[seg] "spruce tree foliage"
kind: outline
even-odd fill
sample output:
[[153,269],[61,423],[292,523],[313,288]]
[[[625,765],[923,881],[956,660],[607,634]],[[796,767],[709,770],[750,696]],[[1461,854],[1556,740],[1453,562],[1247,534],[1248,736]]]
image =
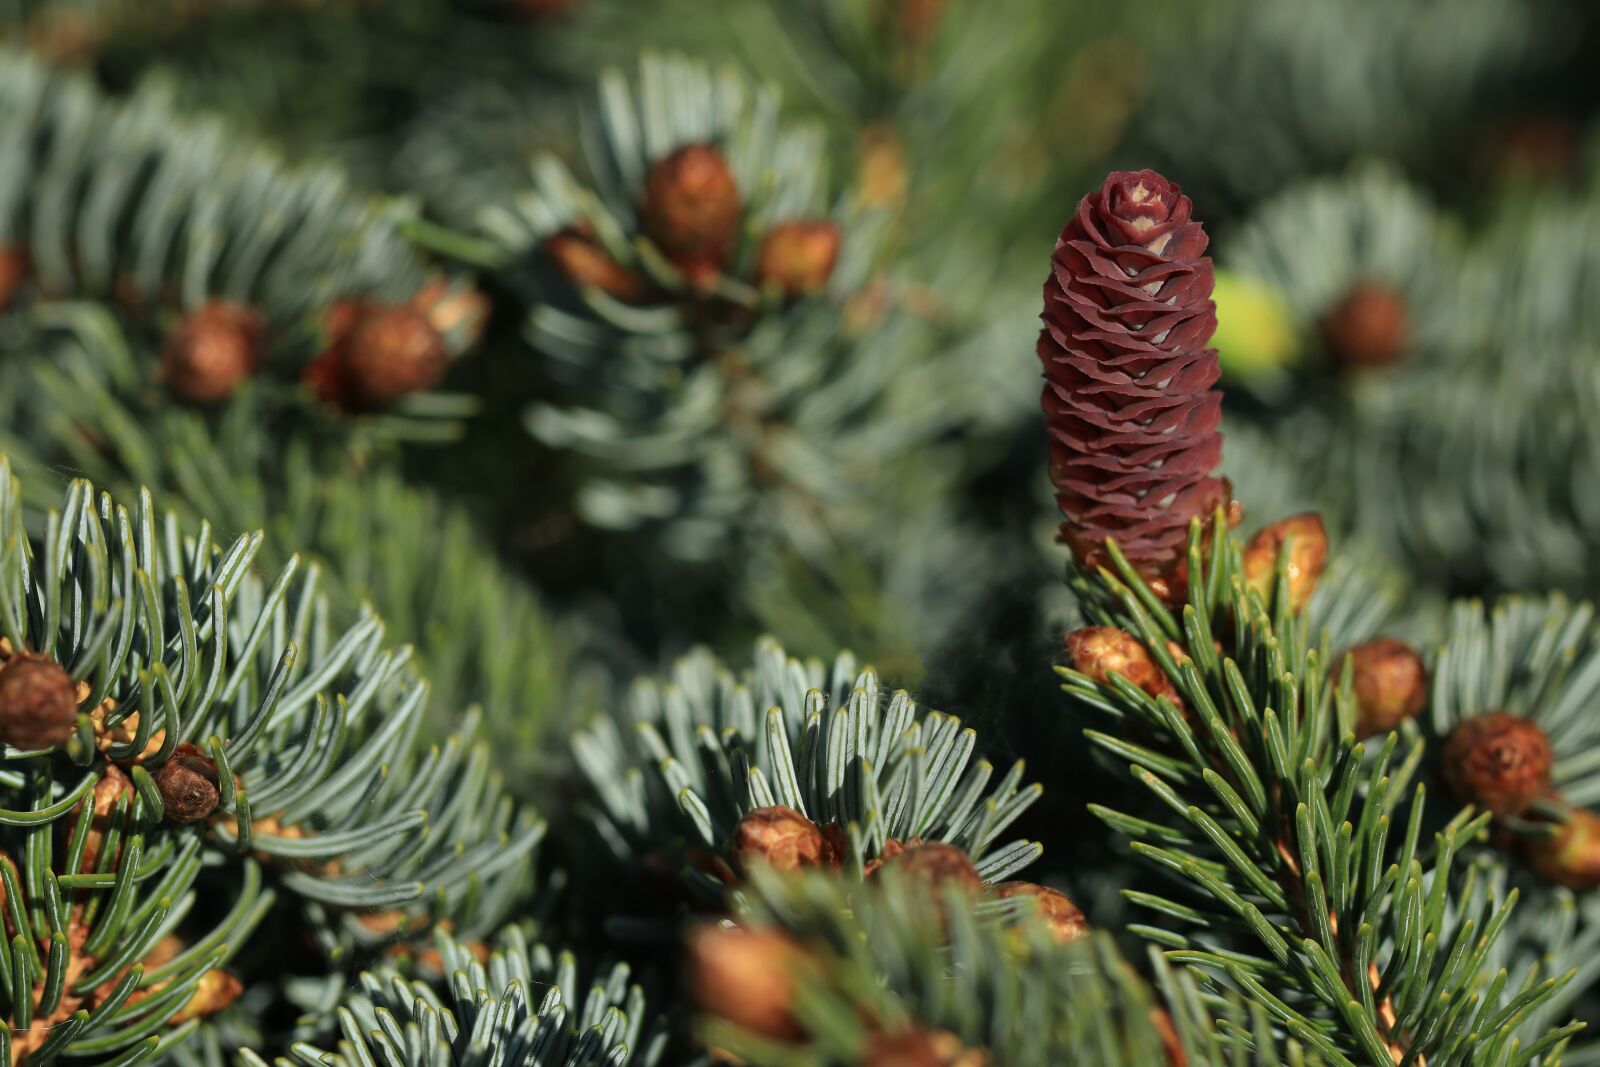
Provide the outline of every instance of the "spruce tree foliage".
[[[1425,786],[1412,786],[1425,746],[1392,733],[1368,751],[1354,736],[1354,702],[1291,608],[1287,551],[1265,598],[1244,582],[1237,547],[1229,544],[1218,518],[1209,553],[1197,524],[1190,542],[1190,597],[1180,616],[1162,605],[1131,568],[1078,579],[1092,617],[1137,635],[1174,685],[1184,709],[1113,676],[1108,682],[1063,669],[1067,692],[1127,725],[1116,735],[1091,729],[1086,735],[1167,808],[1163,818],[1147,819],[1101,804],[1091,810],[1133,841],[1134,852],[1168,872],[1178,892],[1136,895],[1158,921],[1132,927],[1220,987],[1234,986],[1261,1000],[1284,1029],[1335,1062],[1397,1063],[1404,1055],[1439,1063],[1541,1062],[1540,1055],[1560,1049],[1581,1024],[1519,1032],[1522,1019],[1561,989],[1573,974],[1488,972],[1481,965],[1517,901],[1477,889],[1472,866],[1452,894],[1452,865],[1491,818],[1466,808],[1424,839]],[[1220,656],[1212,642],[1220,637],[1233,652]]]
[[[85,300],[43,301],[5,323],[15,343],[1,367],[0,446],[28,476],[22,487],[30,505],[46,509],[60,498],[63,471],[78,472],[102,487],[152,487],[166,506],[186,521],[206,520],[225,537],[260,528],[269,534],[261,549],[263,566],[282,567],[294,552],[323,566],[323,582],[337,590],[336,623],[351,623],[364,602],[379,611],[395,638],[414,643],[432,687],[435,718],[474,704],[493,709],[485,728],[521,757],[502,766],[519,772],[550,769],[537,758],[539,725],[565,682],[580,628],[553,615],[493,554],[478,523],[425,486],[406,485],[392,456],[344,423],[315,424],[264,437],[261,424],[274,421],[273,401],[251,387],[208,412],[173,403],[147,382],[150,353],[136,327],[126,326],[104,307]],[[492,619],[480,610],[490,597],[499,605]]]
[[[896,410],[890,390],[908,364],[855,358],[865,348],[915,353],[914,323],[904,316],[883,317],[863,292],[873,260],[872,221],[828,186],[820,128],[783,124],[775,90],[676,56],[649,56],[631,78],[616,70],[602,75],[593,120],[585,132],[587,175],[581,181],[554,157],[535,161],[532,187],[483,212],[479,228],[501,249],[533,306],[526,331],[554,388],[526,414],[527,427],[544,445],[580,456],[591,470],[576,500],[579,517],[602,529],[650,531],[668,553],[690,562],[711,559],[742,543],[737,534],[759,524],[819,555],[830,531],[827,511],[871,495],[883,457],[913,452],[940,428],[932,400]],[[708,146],[727,166],[736,219],[712,264],[676,259],[649,217],[654,200],[688,196],[646,184],[675,153]],[[767,277],[763,239],[779,225],[804,221],[849,237],[840,249],[825,253],[806,292],[786,292]]]
[[[725,862],[736,825],[752,811],[781,805],[820,824],[845,829],[848,841],[843,860],[853,871],[884,854],[888,844],[915,839],[950,842],[970,854],[985,882],[1003,881],[1038,857],[1040,845],[1024,840],[1001,843],[1000,836],[1039,796],[1040,786],[1023,784],[1025,764],[1019,759],[1001,777],[987,759],[972,760],[978,734],[955,717],[921,709],[903,689],[890,694],[871,667],[858,668],[851,653],[841,653],[830,665],[793,659],[772,639],[759,642],[750,671],[736,675],[702,648],[677,661],[668,681],[640,680],[633,685],[621,723],[605,716],[574,736],[574,753],[596,793],[595,829],[620,858],[637,862],[642,849],[662,847],[681,835],[696,849],[721,851]],[[715,895],[719,882],[704,870],[689,870],[686,876]]]
[[[411,980],[395,966],[361,973],[357,993],[337,1009],[339,1044],[330,1052],[311,1042],[297,1042],[278,1064],[335,1065],[376,1063],[394,1067],[436,1067],[465,1062],[505,1065],[533,1062],[568,1067],[650,1067],[661,1062],[666,1037],[659,1024],[649,1024],[642,988],[629,983],[629,968],[623,963],[594,978],[587,991],[580,995],[578,964],[570,952],[554,953],[542,944],[530,944],[515,925],[497,937],[485,960],[447,934],[438,934],[439,987]],[[246,1049],[242,1062],[259,1067],[267,1061]]]
[[[0,181],[0,242],[27,255],[28,276],[20,298],[51,301],[71,294],[122,305],[135,317],[192,311],[214,298],[252,308],[263,316],[272,342],[261,360],[264,376],[292,399],[304,396],[295,388],[329,331],[328,315],[336,301],[358,299],[400,304],[412,299],[430,278],[400,228],[408,216],[404,207],[353,194],[338,169],[325,166],[291,171],[265,147],[228,135],[218,123],[180,117],[170,89],[154,82],[127,101],[108,99],[86,80],[11,51],[0,55],[1,142],[6,146],[6,169]],[[438,434],[438,415],[458,413],[462,405],[418,397],[379,421],[382,429]],[[443,339],[459,353],[468,342],[471,320],[461,323]],[[303,419],[315,405],[299,403],[290,410]]]
[[[147,492],[126,503],[75,481],[58,509],[30,513],[8,464],[0,459],[0,615],[9,680],[29,656],[59,672],[77,712],[42,750],[8,746],[7,874],[12,942],[10,1039],[19,1056],[98,1055],[107,1062],[141,1062],[191,1030],[197,1017],[227,1002],[185,1010],[205,976],[238,953],[277,898],[329,962],[355,959],[395,941],[411,922],[449,922],[469,937],[495,928],[527,896],[531,853],[545,833],[545,823],[507,798],[469,716],[444,744],[427,749],[418,737],[429,693],[407,647],[385,648],[383,622],[367,611],[346,627],[334,623],[317,567],[292,557],[275,576],[252,569],[264,541],[260,533],[219,540],[208,523],[187,527],[159,511]],[[208,799],[196,810],[172,778],[193,765],[212,778]],[[222,893],[194,884],[206,869],[225,871]],[[14,680],[6,709],[8,738],[19,714]],[[178,946],[155,955],[169,936]]]
[[1272,1041],[1258,1041],[1268,1026],[1263,1011],[1248,1012],[1235,997],[1213,1006],[1190,977],[1153,956],[1154,986],[1141,979],[1105,934],[1062,943],[1026,908],[971,910],[954,893],[947,899],[901,879],[882,880],[846,898],[836,882],[817,878],[757,878],[746,921],[755,929],[779,930],[806,948],[797,969],[804,982],[794,1008],[806,1037],[796,1049],[722,1023],[708,1028],[707,1043],[756,1061],[813,1066],[887,1059],[892,1049],[907,1057],[943,1045],[947,1063],[1048,1065],[1087,1056],[1116,1067],[1168,1062],[1222,1065],[1256,1052],[1255,1064],[1316,1063],[1296,1047],[1281,1060]]
[[[1600,1065],[1600,764],[1591,753],[1600,635],[1593,611],[1600,194],[1589,10],[1577,0],[1104,5],[1070,0],[322,0],[318,3],[0,0],[0,529],[0,1060],[26,1064],[533,1065],[838,1067]],[[1102,226],[1099,280],[1051,275],[1083,321],[1056,316],[1056,434],[1091,502],[1161,536],[1162,560],[1119,531],[1069,562],[1047,480],[1034,343],[1051,237],[1104,173],[1156,166],[1182,186],[1212,242],[1178,256]],[[383,330],[358,384],[352,339],[380,307],[400,312]],[[1141,488],[1183,475],[1231,494],[1168,494]],[[1074,500],[1068,534],[1111,527]],[[1219,467],[1209,379],[1226,388]],[[1183,388],[1142,365],[1162,344]],[[1171,441],[1149,418],[1184,408]],[[1111,270],[1155,265],[1136,287]]]
[[[1586,593],[1593,589],[1594,522],[1581,486],[1597,455],[1591,420],[1585,417],[1594,393],[1596,332],[1580,296],[1593,279],[1597,228],[1593,205],[1568,193],[1535,193],[1468,239],[1461,219],[1429,203],[1420,190],[1380,167],[1363,167],[1351,175],[1300,182],[1261,206],[1218,252],[1220,265],[1262,286],[1295,326],[1278,367],[1236,376],[1237,384],[1265,399],[1266,407],[1246,409],[1237,454],[1259,468],[1277,466],[1294,479],[1302,500],[1432,580],[1495,589],[1538,589],[1556,585]],[[1385,304],[1365,336],[1394,346],[1378,364],[1341,360],[1335,331],[1353,296]]]
[[[698,583],[762,623],[792,625],[813,651],[845,638],[864,639],[898,662],[917,664],[920,651],[944,642],[983,587],[960,562],[992,551],[987,533],[957,498],[963,460],[950,439],[973,413],[950,400],[960,370],[942,357],[936,329],[914,306],[914,286],[885,276],[882,260],[891,215],[860,183],[829,173],[825,128],[787,109],[777,88],[731,65],[712,65],[675,54],[648,53],[627,68],[606,69],[581,113],[582,167],[548,151],[533,160],[529,177],[479,208],[464,240],[476,241],[474,258],[528,307],[523,329],[533,396],[522,415],[527,430],[575,482],[569,510],[613,555],[609,566],[636,574],[648,597],[677,605]],[[726,163],[738,220],[707,262],[662,244],[653,175],[682,152],[709,149]],[[784,256],[770,242],[795,226],[814,239]]]

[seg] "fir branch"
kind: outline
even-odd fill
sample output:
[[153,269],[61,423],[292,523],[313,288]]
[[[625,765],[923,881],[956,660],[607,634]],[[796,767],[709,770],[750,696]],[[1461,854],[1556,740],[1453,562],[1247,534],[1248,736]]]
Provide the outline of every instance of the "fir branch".
[[[1472,358],[1482,329],[1480,291],[1483,286],[1459,221],[1441,213],[1421,192],[1388,167],[1369,163],[1342,177],[1300,182],[1259,205],[1219,252],[1219,261],[1229,269],[1269,287],[1289,312],[1300,346],[1321,351],[1292,353],[1291,360],[1308,365],[1299,380],[1309,388],[1341,370],[1345,387],[1356,388],[1364,368],[1357,364],[1340,365],[1359,354],[1342,352],[1330,339],[1329,320],[1356,291],[1375,288],[1392,295],[1401,312],[1395,330],[1398,347],[1390,354],[1395,374],[1452,366]],[[1383,388],[1398,389],[1393,373],[1380,381]]]
[[[544,833],[544,823],[506,798],[470,714],[446,743],[427,752],[418,739],[429,690],[412,669],[412,650],[384,648],[384,624],[367,609],[343,630],[335,626],[318,567],[292,556],[270,584],[251,568],[264,542],[260,532],[219,544],[204,521],[188,533],[173,515],[161,519],[148,492],[130,509],[80,481],[69,488],[62,509],[24,519],[18,483],[0,458],[0,628],[12,653],[25,651],[59,662],[83,683],[77,727],[57,756],[90,768],[125,765],[152,819],[161,819],[161,793],[150,782],[178,752],[206,757],[217,779],[212,811],[199,813],[209,856],[230,865],[254,853],[273,866],[283,891],[332,910],[331,928],[321,935],[331,949],[382,944],[394,934],[359,922],[352,911],[365,908],[452,920],[464,935],[499,925],[527,887],[528,857]],[[58,801],[49,816],[59,820],[68,810]]]
[[[740,928],[761,936],[779,932],[788,941],[797,1039],[781,1043],[739,1021],[742,999],[764,994],[723,988],[716,982],[714,949],[700,948],[703,971],[692,975],[703,1009],[702,1030],[710,1044],[758,1062],[807,1067],[876,1062],[890,1050],[926,1049],[927,1062],[971,1066],[1044,1067],[1087,1059],[1107,1067],[1145,1067],[1156,1064],[1220,1067],[1248,1055],[1253,1063],[1311,1062],[1293,1042],[1279,1043],[1259,1006],[1248,1012],[1237,998],[1209,998],[1191,977],[1152,952],[1153,988],[1140,978],[1103,934],[1065,942],[1056,941],[1026,908],[999,908],[927,892],[926,886],[889,877],[852,892],[832,879],[764,874],[755,878],[749,909],[737,917]],[[698,935],[714,946],[719,932]]]
[[[29,283],[22,291],[37,300],[73,295],[120,303],[136,315],[173,306],[190,312],[217,298],[253,309],[267,319],[267,373],[297,383],[332,327],[328,313],[337,301],[358,299],[398,304],[421,299],[430,271],[400,228],[413,212],[403,204],[360,197],[334,166],[288,167],[262,145],[228,132],[215,120],[185,116],[174,106],[172,87],[153,80],[125,101],[105,96],[81,75],[55,70],[22,53],[0,53],[0,139],[8,161],[0,180],[0,246],[27,254]],[[451,354],[460,354],[472,340],[471,324],[442,332]],[[424,414],[429,404],[411,397],[400,406]]]
[[692,884],[718,897],[736,859],[731,838],[742,819],[754,810],[780,806],[846,836],[840,862],[855,871],[915,840],[950,842],[970,855],[984,881],[1001,881],[1038,858],[1040,845],[1026,840],[1000,844],[1000,836],[1041,794],[1038,785],[1023,786],[1024,764],[1018,760],[997,783],[988,760],[973,760],[977,734],[953,716],[920,709],[904,690],[890,694],[871,668],[858,668],[850,653],[841,653],[831,667],[790,658],[776,642],[768,638],[758,644],[751,671],[736,675],[702,648],[678,661],[668,682],[636,681],[623,716],[600,719],[573,737],[573,754],[595,793],[595,828],[619,858],[636,864],[645,851],[685,838],[693,849],[709,850],[718,860],[686,873]]
[[[516,730],[516,743],[497,745],[498,753],[531,757],[539,751],[536,734],[545,717],[523,711],[551,707],[576,639],[496,558],[478,526],[434,492],[404,484],[387,454],[379,456],[319,423],[296,419],[276,433],[261,389],[243,389],[218,410],[204,414],[147,393],[137,339],[102,307],[71,301],[33,309],[14,356],[0,362],[0,447],[25,474],[25,505],[44,510],[59,500],[67,471],[119,493],[146,485],[185,523],[206,519],[219,536],[262,528],[267,534],[257,558],[264,570],[284,567],[292,547],[320,565],[337,626],[351,623],[362,602],[372,602],[394,638],[412,643],[431,686],[431,718],[440,719],[473,702],[489,709],[485,727],[505,741]],[[492,618],[481,610],[490,600],[498,606]],[[422,528],[436,533],[424,542],[414,535]]]
[[[1209,552],[1197,523],[1189,543],[1190,597],[1179,616],[1160,605],[1128,566],[1074,578],[1092,618],[1136,635],[1183,700],[1153,699],[1114,675],[1103,682],[1064,668],[1065,689],[1090,707],[1109,709],[1159,757],[1131,763],[1125,773],[1151,792],[1168,814],[1147,825],[1110,812],[1107,822],[1134,838],[1134,850],[1170,874],[1181,896],[1163,911],[1196,916],[1194,932],[1144,930],[1213,983],[1260,998],[1280,1026],[1335,1063],[1536,1063],[1540,1042],[1515,1046],[1512,1032],[1499,1027],[1504,981],[1482,971],[1481,963],[1516,899],[1481,898],[1471,912],[1448,909],[1451,864],[1489,819],[1461,812],[1436,832],[1431,850],[1422,839],[1423,788],[1407,806],[1406,794],[1422,750],[1391,734],[1371,760],[1351,732],[1350,699],[1330,680],[1286,594],[1286,548],[1275,588],[1264,601],[1242,581],[1239,556],[1218,518]],[[1559,991],[1570,976],[1530,981],[1527,1000],[1534,1005]],[[1091,731],[1088,736],[1104,748],[1112,743]]]
[[[1263,205],[1228,245],[1222,262],[1275,293],[1299,329],[1298,366],[1249,385],[1281,407],[1235,426],[1229,453],[1257,470],[1273,466],[1291,475],[1297,490],[1333,522],[1401,559],[1422,579],[1464,587],[1511,589],[1556,586],[1586,593],[1597,584],[1588,546],[1597,540],[1595,517],[1572,487],[1572,478],[1600,463],[1600,440],[1588,415],[1600,390],[1592,349],[1600,334],[1583,301],[1600,265],[1600,215],[1581,197],[1534,198],[1517,204],[1482,237],[1467,243],[1463,225],[1385,169],[1366,167],[1346,177],[1298,183]],[[1530,348],[1540,351],[1540,374],[1525,374],[1519,361]],[[1218,316],[1245,314],[1224,304]]]
[[[589,182],[580,181],[551,155],[535,162],[531,187],[484,211],[479,230],[505,250],[507,278],[532,304],[526,330],[551,386],[526,416],[527,427],[542,443],[585,460],[576,506],[581,517],[600,529],[653,533],[676,559],[707,562],[746,540],[774,539],[797,547],[810,559],[827,558],[845,515],[858,515],[892,475],[886,457],[913,457],[951,421],[940,398],[905,381],[924,340],[919,323],[887,306],[887,293],[871,286],[877,222],[831,198],[819,129],[780,122],[778,94],[730,70],[716,71],[679,57],[651,56],[631,79],[610,70],[600,80],[598,109],[586,136]],[[739,214],[711,252],[692,254],[671,247],[648,204],[677,202],[666,190],[646,191],[647,178],[685,151],[724,159]],[[780,257],[767,244],[782,227],[803,225],[819,239]]]
[[[392,965],[364,973],[336,1010],[339,1044],[327,1051],[310,1041],[296,1043],[288,1056],[272,1061],[283,1066],[338,1067],[377,1063],[387,1067],[439,1067],[470,1062],[496,1067],[533,1063],[562,1067],[655,1067],[663,1062],[667,1036],[660,1022],[647,1018],[643,990],[629,981],[630,971],[625,963],[595,975],[587,992],[580,994],[578,962],[570,952],[556,954],[541,944],[529,944],[518,927],[509,927],[495,938],[494,946],[459,941],[442,932],[436,935],[439,981],[425,982]],[[265,1067],[268,1061],[246,1049],[242,1061],[252,1067]]]
[[203,837],[191,830],[169,833],[144,798],[114,767],[91,770],[86,778],[94,787],[90,801],[73,804],[57,826],[48,816],[20,823],[21,816],[43,812],[54,791],[51,777],[37,761],[10,761],[6,793],[28,802],[27,813],[10,813],[0,837],[0,876],[9,946],[0,957],[0,1060],[44,1064],[63,1056],[109,1064],[139,1063],[157,1057],[194,1030],[197,1020],[229,1003],[238,981],[220,970],[235,956],[274,902],[255,861],[242,864],[232,900],[222,909],[204,906],[213,890],[197,885],[205,851]]
[[1557,755],[1552,781],[1565,799],[1578,806],[1600,803],[1600,785],[1586,755],[1594,750],[1596,726],[1588,713],[1600,691],[1600,627],[1596,627],[1593,606],[1587,602],[1571,603],[1557,594],[1546,598],[1504,598],[1490,607],[1479,601],[1458,602],[1451,614],[1448,635],[1435,656],[1428,725],[1438,738],[1446,738],[1459,723],[1489,711],[1509,711],[1539,725],[1550,738]]
[[0,238],[28,246],[41,286],[50,291],[108,296],[131,291],[141,302],[175,295],[188,307],[216,295],[260,306],[279,322],[305,318],[341,295],[368,295],[401,301],[424,282],[422,265],[395,229],[403,210],[357,197],[331,166],[292,171],[263,147],[229,135],[218,124],[177,114],[170,89],[154,81],[125,102],[104,96],[81,76],[57,71],[24,55],[10,53],[0,68],[0,92],[6,120],[0,130],[10,161],[0,200]]

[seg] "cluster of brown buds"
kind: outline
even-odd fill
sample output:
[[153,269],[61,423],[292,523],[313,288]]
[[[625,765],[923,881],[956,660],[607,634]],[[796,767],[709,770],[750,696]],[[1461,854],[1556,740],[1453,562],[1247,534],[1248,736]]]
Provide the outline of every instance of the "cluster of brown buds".
[[[1492,710],[1460,720],[1449,735],[1441,751],[1441,772],[1452,794],[1459,802],[1476,806],[1516,829],[1503,835],[1504,842],[1518,848],[1531,867],[1548,880],[1576,890],[1600,887],[1600,815],[1565,802],[1553,782],[1555,755],[1549,736],[1537,722],[1509,711]],[[1552,810],[1560,812],[1560,817],[1549,821]]]
[[[1489,812],[1518,831],[1502,833],[1503,843],[1519,848],[1529,864],[1547,880],[1579,890],[1600,886],[1600,817],[1582,808],[1572,808],[1563,801],[1553,783],[1555,753],[1548,735],[1536,721],[1508,711],[1491,710],[1460,720],[1446,740],[1440,755],[1440,771],[1455,800]],[[1544,825],[1548,807],[1559,808],[1565,816],[1552,825]]]
[[[693,294],[708,291],[729,268],[746,226],[745,202],[737,181],[722,152],[712,144],[690,144],[656,161],[649,169],[638,208],[642,234],[684,278]],[[756,253],[753,282],[760,288],[794,299],[822,291],[834,271],[842,239],[837,225],[822,219],[791,219],[774,224],[762,236]],[[599,243],[588,224],[578,223],[547,238],[542,247],[553,264],[576,286],[595,289],[625,303],[642,303],[665,296],[644,274],[623,265]]]

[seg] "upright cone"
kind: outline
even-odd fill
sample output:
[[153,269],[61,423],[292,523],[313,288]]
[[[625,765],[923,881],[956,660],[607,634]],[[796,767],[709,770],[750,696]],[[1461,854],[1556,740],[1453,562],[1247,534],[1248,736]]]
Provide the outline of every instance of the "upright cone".
[[1099,190],[1085,197],[1059,237],[1044,290],[1043,326],[1037,348],[1046,381],[1042,401],[1050,437],[1052,477],[1064,517],[1063,537],[1085,563],[1099,563],[1109,538],[1148,576],[1162,576],[1184,555],[1189,522],[1230,501],[1230,487],[1213,473],[1221,458],[1221,393],[1211,388],[1219,376],[1217,352],[1207,346],[1216,326],[1211,259],[1204,255],[1208,239],[1180,188],[1153,171],[1112,172]]

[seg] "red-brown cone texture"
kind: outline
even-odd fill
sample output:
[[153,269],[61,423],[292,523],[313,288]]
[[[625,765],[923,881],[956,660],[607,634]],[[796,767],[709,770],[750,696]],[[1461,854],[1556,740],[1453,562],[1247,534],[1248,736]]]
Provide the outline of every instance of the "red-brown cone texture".
[[1221,393],[1210,389],[1219,376],[1217,353],[1206,346],[1216,327],[1211,260],[1204,255],[1208,240],[1179,187],[1153,171],[1113,172],[1099,190],[1085,197],[1059,237],[1044,291],[1043,327],[1037,347],[1046,380],[1042,401],[1050,437],[1051,473],[1064,517],[1063,534],[1081,560],[1096,563],[1108,537],[1144,572],[1156,575],[1184,554],[1190,520],[1229,502],[1229,486],[1213,474],[1221,456]]

